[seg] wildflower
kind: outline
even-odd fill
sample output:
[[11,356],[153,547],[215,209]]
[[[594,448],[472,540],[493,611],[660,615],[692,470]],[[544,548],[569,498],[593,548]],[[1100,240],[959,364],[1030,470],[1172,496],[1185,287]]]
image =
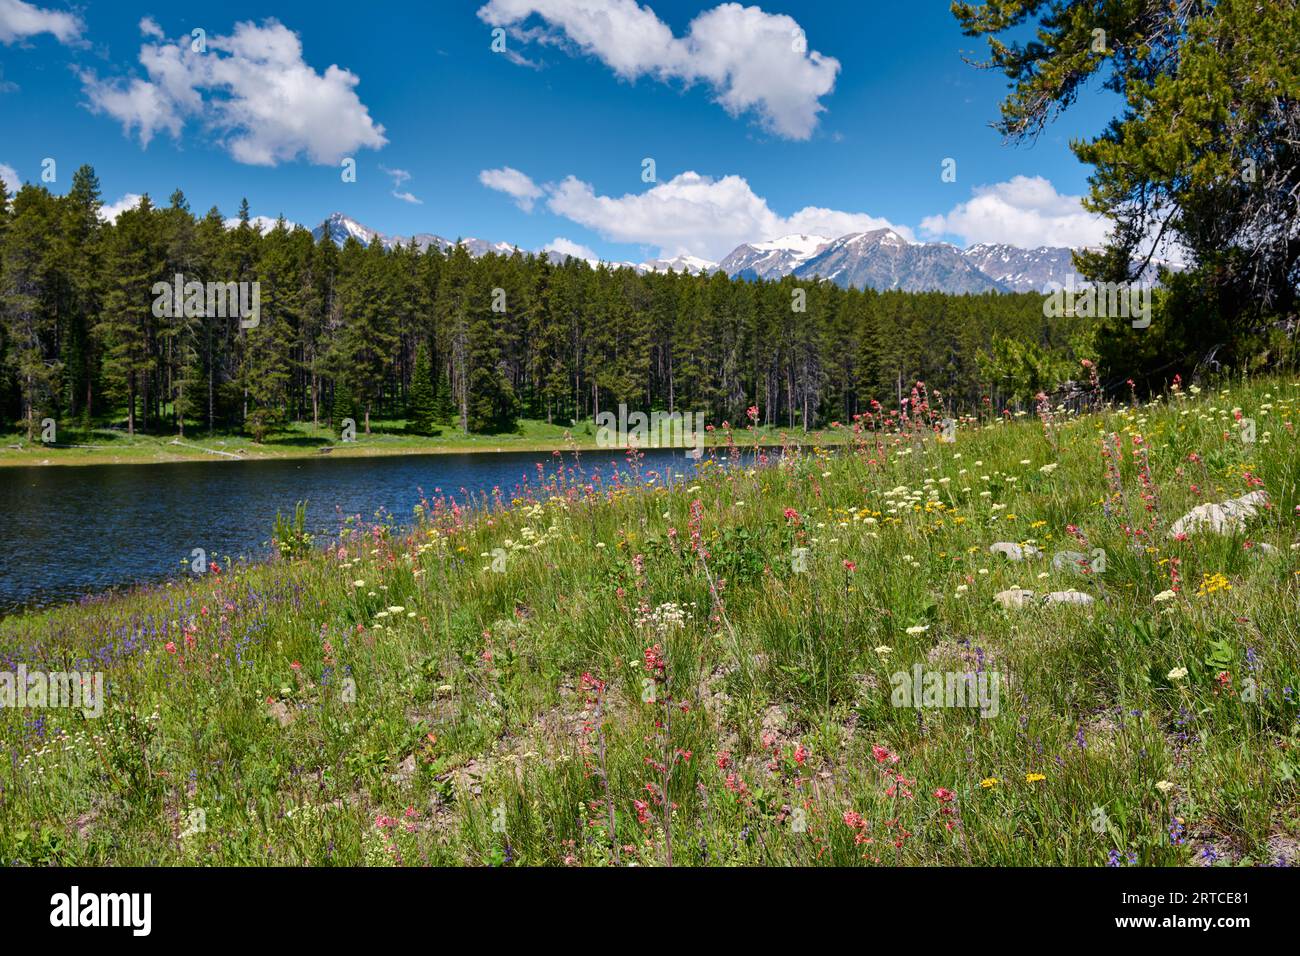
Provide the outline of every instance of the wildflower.
[[896,763],[899,758],[886,748],[878,745],[873,745],[872,750],[873,757],[878,764],[891,763]]
[[1033,783],[1042,781],[1046,779],[1045,775],[1038,773],[1027,773],[1025,778],[1027,783]]
[[929,630],[929,625],[916,625],[906,629],[906,634],[914,636],[922,634]]
[[1188,673],[1188,669],[1184,667],[1179,667],[1171,670],[1167,675],[1167,679],[1174,681],[1181,680],[1187,677]]
[[940,787],[934,791],[933,796],[941,803],[949,803],[954,799],[955,795],[952,791],[946,788]]
[[980,780],[980,788],[989,789],[996,787],[999,782],[998,778],[994,777],[991,777]]
[[1163,794],[1166,794],[1174,788],[1175,784],[1167,780],[1162,780],[1155,783],[1155,788]]
[[874,648],[874,651],[877,655],[883,658],[892,653],[892,648],[886,645],[882,645]]
[[1172,590],[1164,590],[1155,596],[1154,600],[1160,603],[1164,603],[1173,600],[1177,597],[1177,593]]
[[165,645],[165,649],[168,653],[175,654],[177,650],[176,644],[172,641],[168,641]]

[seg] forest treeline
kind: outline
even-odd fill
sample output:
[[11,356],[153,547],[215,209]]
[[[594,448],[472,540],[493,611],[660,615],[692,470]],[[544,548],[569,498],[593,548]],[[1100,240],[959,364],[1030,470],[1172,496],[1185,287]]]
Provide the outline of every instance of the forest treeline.
[[[232,229],[216,208],[196,218],[180,190],[158,207],[148,197],[107,223],[94,170],[83,165],[64,196],[30,183],[9,198],[0,184],[0,424],[35,434],[44,419],[76,425],[108,424],[136,432],[185,434],[186,429],[244,429],[259,442],[285,422],[338,423],[348,416],[368,432],[372,419],[406,419],[411,430],[509,431],[521,417],[568,424],[625,402],[632,409],[704,412],[708,421],[743,421],[747,407],[758,405],[762,423],[797,428],[850,419],[876,399],[893,404],[921,379],[953,409],[1025,398],[1087,355],[1085,320],[1044,318],[1041,295],[912,293],[843,289],[822,280],[741,281],[715,275],[647,274],[528,254],[471,256],[460,246],[447,252],[313,239],[310,230],[281,223],[263,234],[251,224],[246,200]],[[200,309],[158,309],[157,284],[259,282],[260,308],[255,325]]]

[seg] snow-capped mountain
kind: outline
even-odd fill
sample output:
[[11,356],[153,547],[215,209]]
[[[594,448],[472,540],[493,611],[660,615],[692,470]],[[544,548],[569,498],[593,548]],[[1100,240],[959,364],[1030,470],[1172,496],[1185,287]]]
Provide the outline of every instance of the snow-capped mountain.
[[1034,249],[1025,249],[1005,244],[979,244],[966,248],[964,257],[980,271],[1011,291],[1024,292],[1048,292],[1065,284],[1067,275],[1077,273],[1072,261],[1072,250],[1061,247],[1041,247]]
[[338,245],[345,243],[350,237],[365,245],[369,245],[377,236],[386,248],[391,248],[395,243],[389,238],[339,212],[334,212],[325,221],[312,230],[313,238],[318,241],[327,229],[329,238]]
[[[392,236],[381,233],[339,212],[335,212],[323,223],[311,231],[317,242],[327,228],[333,242],[341,246],[350,237],[365,245],[369,245],[375,238],[379,239],[384,248],[390,249],[400,246],[408,246],[413,242],[421,252],[433,246],[445,252],[458,244],[439,235],[428,233],[418,233],[412,236]],[[508,256],[514,252],[516,247],[503,241],[494,243],[471,237],[458,240],[472,256],[478,257],[491,253]]]
[[678,255],[668,259],[654,259],[643,262],[635,267],[639,272],[671,272],[696,274],[701,273],[709,273],[718,270],[720,264],[692,255]]
[[[1074,270],[1070,249],[1061,247],[1020,248],[1006,244],[978,244],[964,250],[945,242],[912,242],[893,229],[885,228],[833,238],[814,234],[795,234],[740,245],[718,263],[689,254],[634,263],[584,259],[590,267],[632,268],[639,272],[706,274],[721,270],[733,279],[778,279],[786,275],[827,279],[842,287],[977,294],[990,291],[1045,292],[1065,284],[1072,273],[1076,286],[1084,284]],[[376,238],[388,249],[414,242],[421,251],[433,246],[445,252],[458,244],[436,234],[422,233],[409,237],[385,235],[337,211],[311,232],[317,241],[327,228],[331,239],[341,246],[349,237],[367,245]],[[474,258],[489,254],[513,255],[517,247],[509,243],[467,238],[458,241]],[[261,232],[273,228],[276,220],[258,216],[252,222]],[[552,250],[546,254],[558,266],[572,257]]]
[[850,234],[833,240],[793,270],[797,277],[822,277],[843,287],[972,293],[1003,291],[1004,287],[964,258],[960,250],[947,243],[912,243],[892,229],[884,228],[867,232]]
[[779,278],[790,273],[816,254],[832,240],[827,236],[794,234],[763,242],[741,244],[719,263],[719,268],[733,278],[758,279]]
[[[459,240],[460,244],[465,246],[471,256],[478,257],[491,253],[506,256],[512,255],[516,247],[508,243],[502,242],[493,243],[475,238],[469,237]],[[446,245],[446,249],[456,244],[442,240]]]

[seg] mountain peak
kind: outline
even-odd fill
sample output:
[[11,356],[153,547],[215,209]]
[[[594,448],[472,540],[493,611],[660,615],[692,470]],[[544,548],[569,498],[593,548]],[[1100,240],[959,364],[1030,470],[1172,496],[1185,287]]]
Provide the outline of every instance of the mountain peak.
[[[919,243],[908,239],[889,226],[833,237],[798,232],[740,245],[719,263],[686,253],[639,263],[607,263],[611,269],[630,266],[640,272],[707,274],[720,270],[730,276],[748,279],[776,279],[786,275],[824,278],[844,287],[975,293],[990,291],[1042,291],[1074,271],[1071,249],[1059,247],[1024,249],[1004,243],[977,243],[963,251],[946,242]],[[434,246],[444,252],[460,244],[475,258],[490,254],[511,256],[519,249],[515,244],[466,237],[454,242],[433,233],[419,233],[409,237],[384,235],[336,209],[311,233],[318,241],[327,229],[330,239],[340,246],[351,238],[367,246],[377,238],[386,249],[413,244],[422,251]],[[274,227],[274,220],[257,216],[253,226],[265,232]],[[552,254],[553,259],[560,262],[569,257]],[[588,260],[594,269],[602,260]]]

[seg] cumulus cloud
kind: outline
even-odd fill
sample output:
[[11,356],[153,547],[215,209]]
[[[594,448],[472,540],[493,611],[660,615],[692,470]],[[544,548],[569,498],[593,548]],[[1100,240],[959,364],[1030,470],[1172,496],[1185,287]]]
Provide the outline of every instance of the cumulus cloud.
[[911,240],[911,230],[872,215],[808,206],[786,217],[772,210],[765,199],[755,194],[744,177],[729,175],[717,179],[686,171],[643,192],[618,197],[598,195],[590,184],[571,176],[552,188],[548,201],[548,209],[593,230],[610,240],[658,247],[662,257],[690,254],[718,260],[742,243],[766,240],[794,233],[813,233],[830,237],[888,227]]
[[[806,141],[816,127],[819,115],[825,108],[819,100],[833,90],[840,67],[839,60],[808,49],[804,31],[792,17],[728,2],[701,13],[690,24],[685,35],[679,38],[651,9],[632,0],[489,0],[477,15],[490,25],[511,28],[515,40],[564,47],[599,59],[619,77],[630,81],[646,75],[663,82],[704,83],[712,89],[715,100],[733,116],[754,113],[762,127],[783,138]],[[545,28],[526,28],[522,25],[535,15],[545,23]]]
[[195,51],[189,35],[171,43],[157,37],[157,23],[146,17],[139,26],[144,34],[158,41],[143,43],[138,59],[148,77],[100,79],[90,70],[79,74],[91,109],[118,119],[127,133],[136,132],[143,147],[163,130],[178,140],[187,121],[198,117],[238,162],[269,167],[304,155],[311,163],[333,165],[359,148],[379,148],[386,144],[383,126],[375,123],[355,91],[359,77],[333,64],[320,74],[304,61],[301,41],[296,34],[272,18],[261,24],[237,22],[232,35],[207,37],[205,51]]
[[115,223],[120,214],[137,206],[142,198],[140,194],[127,193],[113,203],[102,205],[100,212],[100,217],[109,223]]
[[1106,218],[1084,211],[1080,196],[1058,194],[1052,183],[1043,177],[1014,176],[1010,181],[975,187],[972,198],[956,206],[947,213],[930,216],[922,220],[920,227],[924,234],[936,238],[945,235],[959,236],[966,244],[1003,243],[1026,248],[1042,246],[1095,247],[1104,244],[1110,226]]
[[543,247],[543,251],[589,260],[596,260],[600,257],[595,251],[584,245],[572,241],[563,237],[557,237]]
[[49,33],[60,42],[66,44],[79,40],[84,29],[84,22],[77,16],[67,12],[45,9],[20,0],[0,0],[0,43],[9,45],[35,35]]
[[0,163],[0,182],[2,182],[7,190],[9,195],[14,195],[21,186],[21,180],[18,174],[14,168],[6,164]]
[[525,212],[531,212],[537,199],[543,195],[543,190],[527,175],[514,168],[506,166],[501,168],[481,171],[479,175],[479,181],[488,188],[505,193],[513,198],[518,206]]
[[[272,232],[277,226],[279,218],[262,215],[250,216],[250,227],[259,233],[266,234]],[[235,229],[240,226],[241,220],[235,216],[222,221],[226,229]],[[292,232],[297,224],[286,220],[286,228]]]

